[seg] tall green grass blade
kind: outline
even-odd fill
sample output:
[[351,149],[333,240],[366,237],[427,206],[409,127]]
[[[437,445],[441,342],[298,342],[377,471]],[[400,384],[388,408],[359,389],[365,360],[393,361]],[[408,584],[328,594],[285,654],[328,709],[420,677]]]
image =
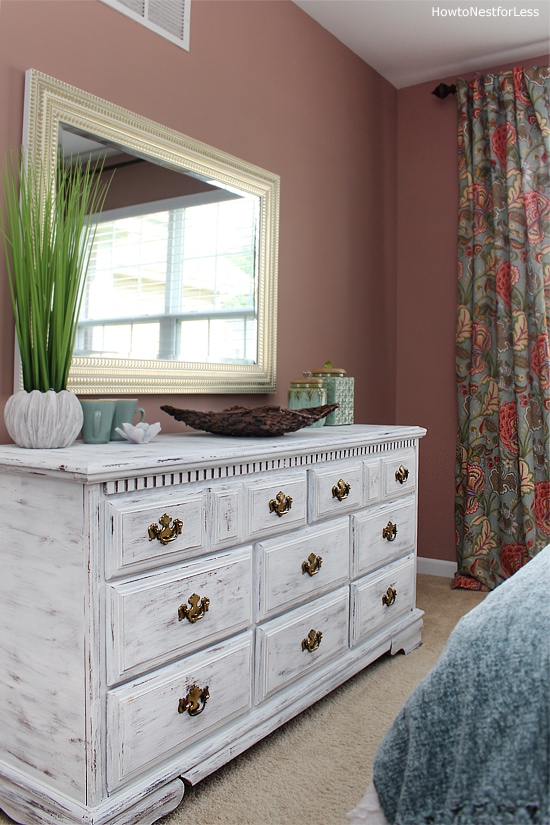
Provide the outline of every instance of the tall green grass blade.
[[27,161],[11,152],[4,165],[4,214],[0,221],[0,232],[3,236],[11,299],[21,359],[24,389],[57,390],[66,389],[75,341],[76,331],[92,242],[109,186],[101,179],[102,164],[58,161],[54,179],[44,164]]

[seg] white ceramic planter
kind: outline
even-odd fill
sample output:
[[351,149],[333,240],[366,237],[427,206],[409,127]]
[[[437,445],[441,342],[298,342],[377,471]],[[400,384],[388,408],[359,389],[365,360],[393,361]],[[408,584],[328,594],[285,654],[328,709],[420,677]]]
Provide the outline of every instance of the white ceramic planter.
[[59,448],[68,446],[74,442],[81,430],[83,421],[82,407],[75,394],[66,390],[57,393],[52,390],[45,392],[35,390],[28,392],[22,390],[17,392],[8,399],[4,411],[5,422],[9,435],[18,446],[29,448]]

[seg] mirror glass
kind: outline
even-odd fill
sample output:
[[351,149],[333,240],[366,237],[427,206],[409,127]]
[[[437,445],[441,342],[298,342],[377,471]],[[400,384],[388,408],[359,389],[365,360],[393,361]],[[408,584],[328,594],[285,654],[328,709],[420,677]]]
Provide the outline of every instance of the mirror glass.
[[84,292],[69,387],[79,393],[238,393],[273,392],[275,388],[276,311],[279,177],[30,69],[27,75],[25,138],[27,150],[51,158],[52,168],[57,159],[100,159],[109,190],[92,251]]

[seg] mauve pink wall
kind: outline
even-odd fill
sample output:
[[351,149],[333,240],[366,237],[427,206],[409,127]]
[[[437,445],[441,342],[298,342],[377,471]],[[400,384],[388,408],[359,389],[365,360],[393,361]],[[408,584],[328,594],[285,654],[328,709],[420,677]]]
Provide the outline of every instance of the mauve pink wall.
[[[457,266],[456,261],[458,190],[457,159],[457,103],[454,94],[441,101],[431,93],[440,80],[451,84],[456,78],[441,78],[437,81],[398,90],[397,206],[397,247],[396,424],[417,423],[427,428],[429,434],[421,441],[420,456],[419,518],[418,552],[420,556],[455,561],[454,498],[454,470],[456,433],[455,354],[454,343],[457,295]],[[549,65],[549,56],[527,61],[524,65]],[[510,66],[501,66],[479,71],[496,71]]]
[[[32,67],[281,175],[278,365],[278,387],[276,395],[142,397],[150,421],[161,420],[165,432],[182,428],[158,409],[162,402],[194,408],[220,408],[233,404],[286,403],[289,380],[331,359],[357,378],[356,420],[385,423],[394,419],[395,327],[395,208],[396,90],[290,1],[192,0],[190,53],[184,51],[96,0],[2,0],[0,7],[0,155],[21,140],[24,70]],[[0,270],[1,345],[0,410],[12,390],[12,352],[13,328],[3,261]],[[0,420],[0,442],[10,440]]]
[[[157,410],[161,403],[215,410],[235,402],[252,406],[271,401],[285,405],[289,379],[331,358],[356,377],[356,420],[360,422],[416,424],[428,427],[428,436],[421,441],[419,555],[454,561],[454,455],[455,443],[454,338],[456,290],[456,103],[454,97],[441,101],[430,94],[435,82],[397,91],[288,0],[192,0],[191,51],[186,53],[95,0],[2,0],[0,7],[0,157],[21,139],[24,69],[35,68],[257,164],[281,175],[278,370],[278,390],[274,396],[189,396],[141,398],[151,421],[161,419],[166,432],[180,427]],[[4,268],[0,259],[0,410],[12,390],[13,327]],[[0,415],[0,442],[9,441]]]

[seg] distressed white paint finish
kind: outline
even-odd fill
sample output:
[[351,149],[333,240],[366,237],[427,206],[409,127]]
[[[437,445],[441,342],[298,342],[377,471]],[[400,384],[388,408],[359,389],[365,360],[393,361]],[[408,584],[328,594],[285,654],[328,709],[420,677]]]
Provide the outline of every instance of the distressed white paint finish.
[[18,775],[6,778],[7,771],[3,771],[4,776],[0,776],[0,806],[14,821],[30,825],[41,825],[45,822],[60,823],[88,823],[95,825],[150,825],[162,816],[168,814],[181,802],[184,792],[182,779],[170,780],[141,791],[132,786],[121,793],[104,797],[100,803],[92,809],[69,798],[59,795],[54,798],[37,783],[28,786],[24,776]]
[[[350,425],[301,431],[278,439],[233,439],[195,434],[161,437],[148,444],[76,445],[55,451],[0,447],[1,547],[0,620],[0,806],[24,825],[149,825],[179,804],[183,788],[178,777],[197,782],[387,651],[410,650],[419,644],[423,613],[414,607],[414,546],[397,546],[396,553],[409,554],[366,575],[352,564],[352,541],[356,559],[368,558],[370,515],[396,511],[414,499],[418,440],[425,433],[421,428]],[[398,588],[397,603],[371,621],[365,592],[379,574]],[[354,469],[352,492],[362,488],[362,499],[344,503],[345,511],[323,498],[343,474],[341,468]],[[147,528],[165,513],[184,522],[182,535],[166,545],[148,539]],[[196,682],[208,684],[210,697],[200,715],[178,714],[178,702]],[[177,622],[177,609],[193,593],[210,598],[209,611],[195,624]],[[405,458],[414,470],[413,485],[392,486],[392,475]],[[324,558],[317,576],[291,572],[313,552]],[[281,517],[269,510],[269,501],[280,491],[294,499],[290,510]],[[323,632],[320,648],[309,652],[300,645],[312,629]]]
[[210,489],[207,504],[207,515],[206,519],[210,548],[215,550],[235,546],[242,540],[243,530],[242,520],[243,508],[243,497],[244,493],[242,485],[235,483],[231,485],[218,485]]
[[416,610],[411,614],[399,617],[393,622],[335,659],[330,659],[303,676],[288,689],[277,692],[256,707],[253,713],[240,718],[237,724],[215,743],[201,743],[197,748],[188,750],[188,766],[182,773],[183,778],[191,784],[195,784],[234,757],[320,699],[387,652],[397,653],[401,650],[409,651],[421,645],[422,611]]
[[[381,570],[352,583],[351,591],[352,605],[352,620],[351,637],[353,645],[367,637],[405,612],[412,614],[415,603],[415,557],[411,554],[404,559],[394,562]],[[389,587],[396,591],[395,603],[388,605],[383,603]]]
[[87,559],[83,539],[83,487],[64,479],[56,479],[44,485],[40,477],[0,473],[0,500],[2,504],[2,537],[0,591],[0,736],[1,760],[37,778],[48,777],[48,783],[59,792],[84,800],[86,780],[86,744],[84,707],[82,689],[85,682],[84,604],[88,598],[86,577]]
[[[252,667],[252,632],[247,633],[187,657],[180,662],[126,685],[114,689],[109,693],[107,707],[108,747],[108,782],[111,789],[149,765],[153,765],[189,743],[204,738],[216,728],[230,721],[251,707]],[[195,685],[203,690],[208,688],[209,697],[200,713],[194,717],[178,711],[179,703]]]
[[[103,721],[105,716],[105,689],[106,656],[105,599],[104,592],[105,570],[103,499],[99,485],[93,484],[83,488],[84,498],[83,549],[87,562],[87,588],[84,603],[84,640],[86,671],[83,689],[85,710],[87,765],[86,812],[103,804],[106,793],[106,776],[101,767],[104,762],[105,744],[105,729]],[[79,817],[79,821],[86,823],[87,818],[85,813]]]
[[[284,686],[291,685],[303,675],[330,659],[346,651],[348,646],[349,622],[349,589],[345,587],[315,600],[311,603],[257,627],[256,644],[257,688],[256,700],[261,701]],[[311,630],[322,635],[318,648],[311,651],[302,645],[302,640],[307,640]]]
[[[387,498],[404,495],[412,491],[416,488],[417,465],[417,456],[413,450],[403,450],[382,458],[383,474],[383,484],[384,496]],[[405,481],[400,482],[396,475],[401,466],[408,471],[408,475]]]
[[364,425],[357,424],[337,427],[305,429],[279,438],[231,438],[189,432],[184,435],[162,435],[146,445],[134,445],[114,441],[102,446],[77,442],[69,448],[56,450],[35,450],[30,453],[12,445],[2,445],[0,452],[0,467],[26,472],[30,470],[55,477],[61,474],[88,482],[102,482],[109,486],[107,492],[131,492],[137,488],[136,478],[146,479],[149,487],[198,482],[202,479],[238,477],[359,456],[382,456],[414,445],[427,431],[419,427]]
[[[335,462],[325,469],[316,468],[309,470],[309,515],[311,522],[338,516],[361,507],[364,499],[363,486],[363,472],[361,463]],[[340,480],[349,485],[349,493],[344,497],[340,499],[333,493],[333,488],[337,487]]]
[[[349,575],[349,518],[341,517],[323,525],[307,528],[286,536],[263,540],[257,544],[256,549],[259,575],[258,612],[260,620],[269,618],[318,596],[347,582]],[[312,553],[322,560],[320,568],[312,575],[304,571],[303,565]]]
[[404,623],[400,631],[393,633],[389,652],[392,656],[400,652],[408,654],[420,646],[422,642],[421,641],[422,621],[423,611],[415,611],[412,621],[408,621]]
[[[201,559],[192,563],[111,584],[108,588],[107,605],[109,624],[109,641],[108,670],[111,684],[157,666],[247,627],[252,624],[252,547]],[[179,607],[192,608],[190,598],[195,595],[209,600],[206,612],[201,612],[194,622],[179,618]]]
[[[294,475],[271,473],[261,480],[246,482],[246,492],[248,500],[248,537],[255,538],[265,535],[284,532],[305,525],[306,521],[307,492],[306,487],[306,473],[302,472]],[[270,502],[276,502],[278,494],[283,494],[287,509],[280,515],[270,507]]]
[[[114,566],[112,574],[118,570],[135,569],[144,569],[146,563],[156,562],[160,563],[179,558],[191,551],[195,554],[205,549],[205,527],[206,489],[185,489],[185,494],[148,494],[130,499],[125,499],[108,502],[107,545],[108,556],[112,555]],[[179,519],[183,525],[180,534],[175,533],[174,538],[165,544],[156,538],[150,538],[148,530],[151,525],[159,526],[159,521],[165,514],[169,516],[171,527],[175,519]]]
[[366,505],[374,504],[381,497],[381,466],[380,459],[372,459],[367,461],[362,461],[363,471],[363,485]]
[[[364,510],[352,515],[353,553],[352,569],[354,578],[361,576],[413,551],[416,545],[416,500],[411,494],[405,498],[373,509]],[[384,532],[391,522],[396,531],[395,536],[391,541],[385,537]],[[395,535],[391,529],[390,536]]]

